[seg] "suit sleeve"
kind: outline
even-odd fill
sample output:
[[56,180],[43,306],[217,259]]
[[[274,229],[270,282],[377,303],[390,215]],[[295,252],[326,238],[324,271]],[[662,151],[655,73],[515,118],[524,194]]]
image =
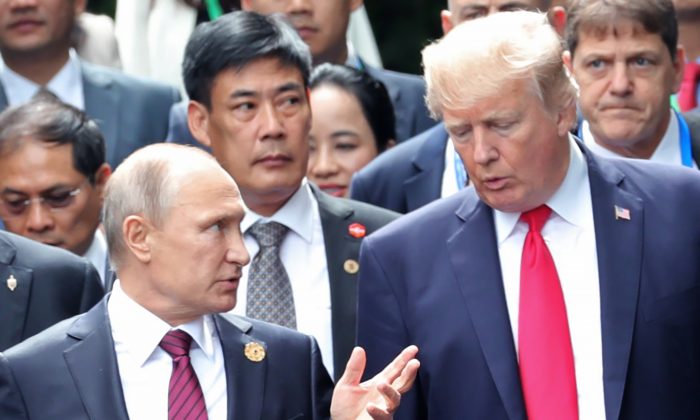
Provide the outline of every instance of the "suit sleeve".
[[350,198],[354,200],[365,202],[369,203],[368,198],[361,174],[357,173],[351,178]]
[[[357,337],[358,345],[365,349],[367,356],[367,363],[363,380],[371,378],[378,373],[386,366],[410,343],[402,311],[407,309],[401,305],[398,292],[392,285],[388,275],[374,251],[372,237],[364,239],[360,252],[360,264],[361,268],[358,283],[358,308]],[[400,420],[419,418],[418,399],[416,389],[421,385],[419,376],[411,391],[402,396],[400,406],[395,418]]]
[[0,352],[0,419],[7,420],[16,420],[29,418],[24,405],[24,402],[18,389],[13,376],[6,357]]
[[313,337],[309,337],[310,346],[311,368],[311,395],[313,411],[313,419],[330,419],[330,407],[333,390],[333,383],[328,373],[322,363],[322,359],[318,345],[316,341]]
[[98,272],[92,264],[86,261],[83,264],[84,277],[80,308],[81,313],[86,312],[102,299],[104,292]]

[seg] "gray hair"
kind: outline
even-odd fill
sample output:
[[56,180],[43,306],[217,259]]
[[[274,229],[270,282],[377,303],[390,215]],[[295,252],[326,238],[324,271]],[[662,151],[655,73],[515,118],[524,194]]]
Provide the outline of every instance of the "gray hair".
[[112,265],[116,270],[123,258],[126,246],[123,236],[123,224],[126,218],[132,215],[140,215],[159,227],[166,217],[186,176],[194,168],[198,168],[204,165],[218,165],[215,159],[207,153],[197,148],[172,144],[158,143],[139,149],[122,162],[112,175],[107,183],[103,208],[103,223]]
[[541,99],[548,110],[554,112],[572,105],[577,94],[561,58],[563,48],[562,41],[549,23],[546,14],[524,11],[498,13],[458,25],[442,39],[426,47],[422,52],[427,88],[426,102],[434,117],[441,117],[443,108],[466,109],[478,101],[496,94],[502,87],[505,80],[531,80],[533,92]]

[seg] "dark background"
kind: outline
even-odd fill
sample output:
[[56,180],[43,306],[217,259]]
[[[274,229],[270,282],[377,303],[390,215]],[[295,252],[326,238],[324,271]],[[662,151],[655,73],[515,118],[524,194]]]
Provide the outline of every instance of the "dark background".
[[[371,21],[385,68],[405,72],[420,74],[422,70],[420,66],[420,51],[428,42],[441,36],[439,13],[441,9],[445,7],[446,0],[366,0],[365,5]],[[114,17],[115,4],[116,0],[89,0],[88,9],[93,12],[107,14]]]

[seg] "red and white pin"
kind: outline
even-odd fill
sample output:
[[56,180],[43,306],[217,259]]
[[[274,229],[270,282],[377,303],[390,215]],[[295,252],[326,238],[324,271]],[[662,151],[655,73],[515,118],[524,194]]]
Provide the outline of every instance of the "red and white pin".
[[348,232],[352,237],[357,238],[362,238],[367,235],[366,234],[366,228],[363,224],[357,223],[351,223],[348,228]]

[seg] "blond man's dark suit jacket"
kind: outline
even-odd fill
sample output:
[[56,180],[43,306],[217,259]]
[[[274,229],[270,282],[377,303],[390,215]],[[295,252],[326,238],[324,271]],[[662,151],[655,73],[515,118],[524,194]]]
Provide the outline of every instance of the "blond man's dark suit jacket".
[[8,348],[62,320],[86,311],[96,304],[104,296],[98,273],[90,263],[64,250],[46,245],[0,230],[0,326],[0,351]]
[[[62,322],[0,355],[0,417],[4,420],[42,420],[49,419],[94,420],[127,420],[128,418],[107,309],[106,298],[87,313]],[[327,419],[328,415],[333,385],[322,364],[319,349],[313,338],[288,329],[231,315],[215,315],[214,319],[224,356],[226,372],[228,419]],[[262,361],[251,361],[245,356],[244,347],[253,341],[265,346],[266,356]]]

